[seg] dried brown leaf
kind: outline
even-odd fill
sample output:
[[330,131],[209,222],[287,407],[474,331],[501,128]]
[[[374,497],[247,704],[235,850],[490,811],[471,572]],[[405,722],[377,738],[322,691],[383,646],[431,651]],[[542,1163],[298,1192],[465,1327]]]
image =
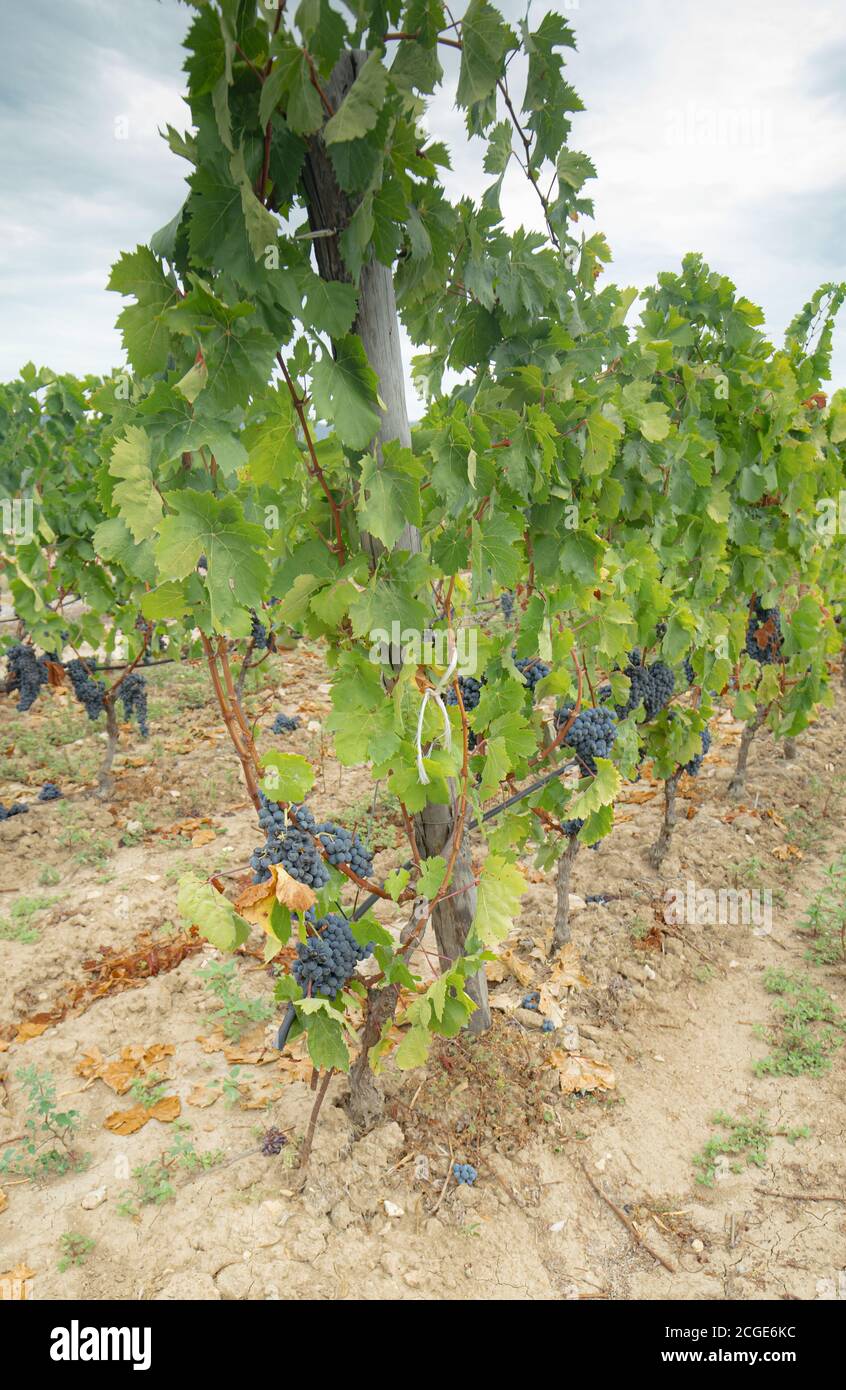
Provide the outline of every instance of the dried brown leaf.
[[612,1068],[606,1063],[578,1053],[570,1053],[554,1050],[546,1058],[547,1065],[555,1067],[558,1072],[561,1091],[566,1094],[606,1091],[616,1089],[616,1079]]

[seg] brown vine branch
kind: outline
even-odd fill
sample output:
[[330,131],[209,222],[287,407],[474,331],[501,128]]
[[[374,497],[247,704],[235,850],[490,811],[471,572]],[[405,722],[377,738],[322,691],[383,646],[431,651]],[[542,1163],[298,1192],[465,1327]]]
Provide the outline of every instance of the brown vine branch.
[[310,460],[307,466],[310,475],[318,481],[328,501],[332,514],[336,538],[334,550],[340,566],[346,562],[346,552],[343,539],[340,510],[329,487],[318,458],[305,413],[305,401],[297,391],[280,352],[277,352],[276,357],[284,378],[302,429]]

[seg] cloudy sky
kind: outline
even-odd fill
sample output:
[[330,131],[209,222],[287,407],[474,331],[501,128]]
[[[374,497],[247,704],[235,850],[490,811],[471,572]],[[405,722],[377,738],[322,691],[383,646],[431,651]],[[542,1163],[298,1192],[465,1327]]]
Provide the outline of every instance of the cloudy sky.
[[[685,251],[697,250],[764,308],[771,333],[777,336],[820,281],[846,277],[843,228],[846,209],[846,7],[831,0],[709,0],[557,0],[576,30],[580,51],[569,56],[568,74],[588,109],[576,119],[573,143],[593,157],[599,176],[593,187],[597,224],[608,236],[615,258],[608,274],[621,284],[647,285],[661,269],[675,268]],[[168,221],[182,200],[184,163],[170,154],[157,132],[168,122],[184,129],[180,41],[191,12],[175,0],[1,0],[0,33],[4,62],[0,116],[0,378],[8,378],[28,360],[79,373],[106,371],[122,359],[113,323],[120,302],[104,288],[111,261]],[[453,192],[483,187],[476,152],[464,150],[462,121],[452,109],[450,73],[430,120],[431,133],[445,136],[456,154]],[[517,175],[507,186],[503,204],[509,221],[534,221],[534,212]],[[846,328],[840,328],[834,381],[846,384]],[[499,0],[506,17],[516,20],[525,3]],[[539,19],[548,5],[535,0],[530,14]]]

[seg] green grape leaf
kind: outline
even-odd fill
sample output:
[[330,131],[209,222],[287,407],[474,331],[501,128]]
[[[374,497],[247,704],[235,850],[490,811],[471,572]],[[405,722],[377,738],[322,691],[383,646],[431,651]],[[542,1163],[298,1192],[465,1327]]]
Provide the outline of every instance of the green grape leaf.
[[358,294],[354,285],[339,281],[330,281],[310,272],[300,276],[299,283],[304,296],[303,322],[319,332],[328,334],[333,341],[343,337],[348,333],[356,316]]
[[346,335],[335,344],[336,357],[325,353],[315,365],[312,380],[314,404],[321,417],[334,426],[342,442],[350,448],[362,450],[367,447],[380,426],[377,391],[378,379],[369,364],[360,339],[355,335]]
[[472,929],[483,946],[490,946],[506,938],[511,930],[527,883],[519,868],[499,855],[489,854],[484,863],[477,892],[477,906]]
[[141,612],[146,619],[179,619],[188,611],[190,606],[184,585],[168,581],[145,593],[141,599]]
[[338,109],[326,125],[322,136],[329,147],[334,143],[354,140],[364,137],[376,124],[387,93],[388,78],[378,53],[373,52],[367,58],[362,68]]
[[425,1065],[428,1057],[432,1042],[432,1036],[426,1027],[415,1023],[404,1035],[394,1055],[395,1064],[399,1070],[411,1070]]
[[615,765],[607,759],[599,757],[595,759],[597,771],[589,785],[584,791],[577,793],[568,807],[568,815],[573,818],[585,819],[593,812],[597,811],[603,806],[612,804],[620,788],[621,780],[619,772]]
[[585,442],[583,462],[584,471],[589,476],[596,476],[608,471],[612,465],[617,444],[623,434],[620,427],[607,417],[596,411],[588,417],[585,423]]
[[159,568],[164,577],[178,580],[186,578],[196,567],[201,553],[208,559],[207,585],[212,623],[216,631],[232,630],[233,621],[238,619],[243,627],[244,608],[260,606],[268,581],[268,567],[263,552],[267,537],[262,527],[245,522],[240,504],[232,496],[219,499],[209,494],[185,490],[167,495],[167,502],[173,513],[162,520],[156,553]]
[[522,571],[522,551],[517,548],[522,536],[521,529],[510,516],[502,512],[487,514],[481,522],[473,521],[471,545],[472,568],[482,581],[489,568],[494,581],[509,589],[516,585]]
[[441,855],[428,858],[422,861],[416,888],[417,894],[433,900],[444,880],[447,866]]
[[269,394],[266,400],[263,420],[247,427],[243,435],[243,441],[248,452],[250,476],[255,483],[276,486],[296,475],[302,461],[295,413],[287,385],[280,383]]
[[343,1035],[343,1029],[335,1011],[323,1006],[328,1001],[308,999],[303,1001],[298,1001],[297,1008],[302,1015],[307,1037],[308,1050],[312,1061],[317,1069],[333,1069],[347,1073],[350,1065],[349,1053]]
[[513,33],[503,21],[498,11],[485,0],[472,0],[464,14],[461,28],[462,52],[456,100],[461,107],[468,107],[492,95],[501,72],[503,56],[514,44]]
[[217,949],[223,951],[233,951],[245,943],[250,934],[250,926],[235,910],[231,903],[209,883],[192,874],[180,878],[177,903],[179,911],[184,921],[197,927],[201,935]]
[[128,426],[123,437],[118,439],[113,448],[109,468],[110,475],[122,480],[114,487],[112,497],[136,543],[149,539],[155,532],[162,518],[163,507],[161,498],[155,487],[151,467],[151,442],[144,430],[137,426]]
[[133,367],[140,376],[166,368],[171,344],[171,333],[164,316],[178,301],[178,291],[151,250],[140,245],[135,252],[123,254],[112,268],[108,288],[126,296],[134,296],[137,302],[124,308],[118,318],[117,325],[121,330],[124,348]]
[[268,799],[279,802],[302,802],[314,785],[315,773],[310,763],[303,756],[272,751],[261,757],[262,766],[267,769],[261,788]]
[[119,517],[105,520],[96,527],[92,536],[92,543],[98,555],[104,559],[116,562],[129,574],[148,584],[155,584],[156,571],[152,548],[149,542],[135,543],[123,518]]
[[397,901],[407,886],[410,880],[410,874],[409,870],[401,868],[397,868],[388,875],[384,882],[384,888],[391,896],[394,901]]
[[406,525],[419,526],[421,520],[420,485],[425,476],[425,469],[421,461],[414,459],[410,449],[404,449],[395,444],[385,446],[383,457],[380,461],[370,454],[363,461],[357,512],[362,528],[382,541],[388,550],[392,549]]

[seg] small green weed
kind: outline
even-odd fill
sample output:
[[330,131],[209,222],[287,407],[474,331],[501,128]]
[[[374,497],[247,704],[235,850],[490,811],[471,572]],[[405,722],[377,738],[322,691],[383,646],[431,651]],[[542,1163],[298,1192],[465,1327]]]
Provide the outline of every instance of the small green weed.
[[60,1238],[59,1243],[61,1254],[57,1267],[62,1274],[72,1267],[79,1267],[84,1264],[95,1245],[95,1241],[78,1233],[66,1232]]
[[773,1050],[770,1055],[754,1064],[754,1069],[758,1075],[818,1076],[827,1071],[831,1064],[831,1056],[846,1040],[846,1018],[838,1009],[824,988],[814,984],[808,977],[792,977],[782,970],[774,969],[767,972],[763,981],[766,991],[778,997],[779,1013],[773,1026],[763,1032],[762,1036]]
[[236,980],[236,966],[234,962],[223,962],[211,961],[198,975],[221,1007],[211,1016],[230,1040],[236,1041],[254,1024],[267,1021],[273,1016],[273,1009],[267,1001],[260,999],[248,999],[238,991]]
[[712,1116],[711,1125],[720,1128],[726,1132],[715,1136],[707,1142],[702,1151],[693,1158],[693,1166],[698,1169],[696,1180],[701,1185],[714,1186],[718,1161],[722,1157],[733,1157],[735,1161],[730,1164],[732,1172],[738,1173],[742,1171],[744,1164],[759,1167],[764,1166],[771,1141],[777,1135],[787,1138],[790,1143],[809,1136],[810,1131],[805,1127],[787,1131],[771,1131],[764,1112],[759,1113],[755,1118],[743,1117],[735,1119],[720,1110]]
[[9,1147],[0,1159],[0,1173],[9,1173],[32,1178],[61,1175],[73,1169],[78,1171],[86,1166],[87,1159],[77,1154],[73,1147],[73,1141],[80,1122],[80,1115],[75,1110],[61,1111],[57,1108],[55,1085],[50,1073],[41,1073],[33,1066],[18,1069],[16,1075],[28,1092],[27,1112],[28,1116],[24,1126],[24,1142],[21,1148]]
[[809,905],[799,926],[799,930],[810,935],[811,943],[806,954],[808,959],[818,965],[834,964],[846,960],[846,853],[842,853],[826,870],[824,883]]

